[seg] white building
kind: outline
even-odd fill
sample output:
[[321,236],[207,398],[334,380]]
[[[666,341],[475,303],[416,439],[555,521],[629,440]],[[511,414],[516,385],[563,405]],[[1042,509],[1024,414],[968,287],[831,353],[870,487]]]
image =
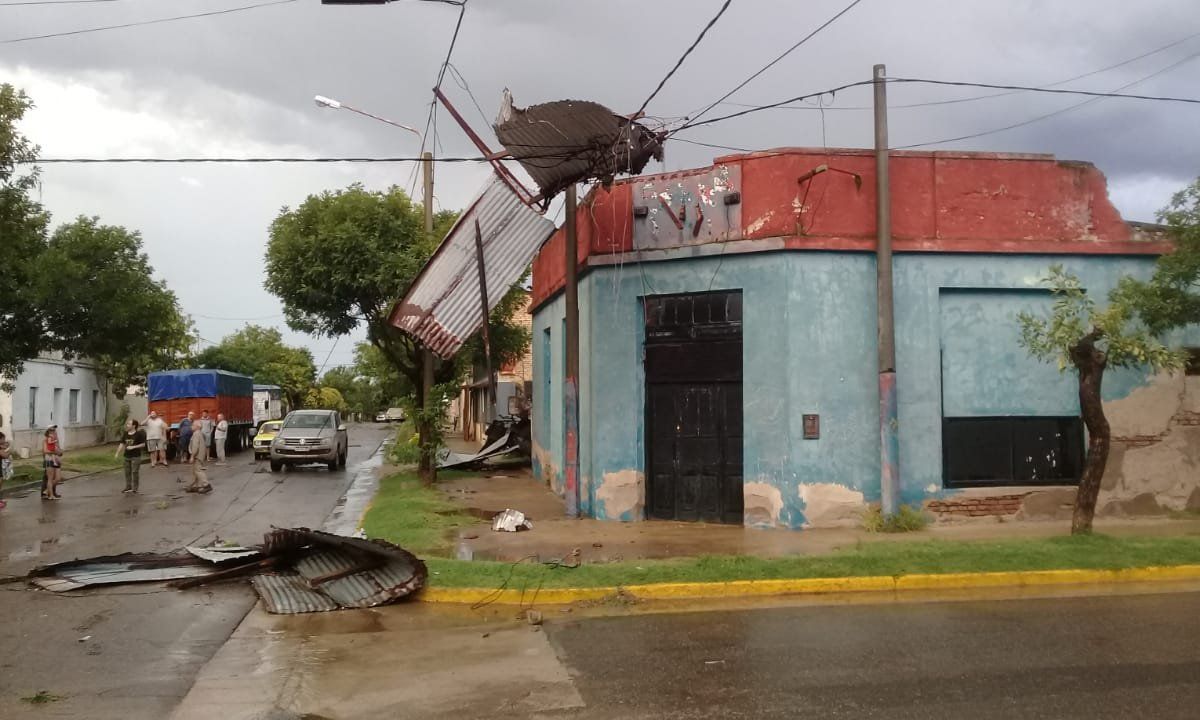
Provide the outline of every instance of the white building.
[[104,443],[109,392],[107,381],[90,362],[80,359],[67,361],[55,354],[26,361],[24,369],[15,382],[15,389],[10,393],[0,391],[0,431],[4,432],[15,450],[23,456],[27,453],[36,454],[46,427],[53,424],[59,426],[59,435],[65,448],[80,448]]

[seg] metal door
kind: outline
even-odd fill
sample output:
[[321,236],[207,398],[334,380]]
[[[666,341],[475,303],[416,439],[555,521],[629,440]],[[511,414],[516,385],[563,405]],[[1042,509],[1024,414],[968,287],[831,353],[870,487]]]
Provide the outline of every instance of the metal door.
[[741,294],[734,292],[646,297],[646,388],[648,495],[649,516],[657,518],[742,524],[743,519]]

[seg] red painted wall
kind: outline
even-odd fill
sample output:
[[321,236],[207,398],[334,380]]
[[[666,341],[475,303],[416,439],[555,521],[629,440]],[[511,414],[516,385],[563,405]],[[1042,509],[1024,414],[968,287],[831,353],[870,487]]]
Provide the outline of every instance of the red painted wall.
[[[1108,198],[1105,176],[1089,163],[1057,161],[1053,156],[948,152],[894,152],[890,160],[894,246],[897,252],[1023,253],[1046,254],[1160,254],[1170,247],[1166,243],[1137,240]],[[741,166],[741,240],[782,239],[786,249],[869,251],[875,247],[875,160],[870,150],[792,148],[716,158],[714,165]],[[711,167],[663,175],[634,178],[588,193],[577,214],[580,267],[585,267],[593,255],[618,255],[633,250],[633,223],[631,187],[648,180],[711,172]],[[533,304],[535,308],[562,287],[564,230],[560,228],[533,261]],[[822,172],[801,183],[797,180],[822,164],[860,176],[862,186],[856,187],[853,176],[840,172]],[[752,242],[728,247],[728,253],[762,250]]]

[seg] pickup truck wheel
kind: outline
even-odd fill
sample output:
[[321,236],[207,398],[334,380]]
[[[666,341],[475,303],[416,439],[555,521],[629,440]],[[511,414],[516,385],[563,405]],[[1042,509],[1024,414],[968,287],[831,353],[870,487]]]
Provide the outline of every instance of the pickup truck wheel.
[[346,468],[348,450],[343,449],[339,455],[337,463],[339,468]]
[[278,472],[282,469],[282,464],[280,461],[272,460],[270,462],[270,468],[272,472]]
[[337,471],[338,467],[338,461],[336,458],[333,460],[328,462],[327,465],[328,469],[332,472]]

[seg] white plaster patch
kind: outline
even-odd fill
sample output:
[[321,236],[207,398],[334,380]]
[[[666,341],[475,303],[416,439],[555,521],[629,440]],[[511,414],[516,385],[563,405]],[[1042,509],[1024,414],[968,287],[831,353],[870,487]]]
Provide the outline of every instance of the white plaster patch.
[[926,494],[934,494],[938,492],[941,488],[935,483],[931,483],[925,487]]
[[805,527],[833,527],[856,526],[861,520],[862,514],[866,506],[863,493],[835,483],[805,483],[798,486],[799,496],[804,503]]
[[1110,421],[1112,436],[1119,437],[1158,435],[1168,431],[1171,419],[1180,409],[1184,396],[1184,376],[1180,373],[1173,375],[1159,373],[1152,378],[1149,384],[1135,389],[1125,398],[1105,403],[1105,411]]
[[783,496],[779,488],[767,482],[757,481],[745,484],[743,488],[744,502],[744,522],[745,526],[766,528],[778,526],[783,506]]
[[606,519],[620,519],[622,515],[628,514],[635,520],[642,518],[645,499],[645,489],[644,474],[636,469],[626,469],[620,471],[605,473],[599,486],[596,491],[596,499],[604,503]]
[[774,214],[774,210],[768,212],[756,220],[748,226],[746,234],[749,236],[757,232],[771,220]]

